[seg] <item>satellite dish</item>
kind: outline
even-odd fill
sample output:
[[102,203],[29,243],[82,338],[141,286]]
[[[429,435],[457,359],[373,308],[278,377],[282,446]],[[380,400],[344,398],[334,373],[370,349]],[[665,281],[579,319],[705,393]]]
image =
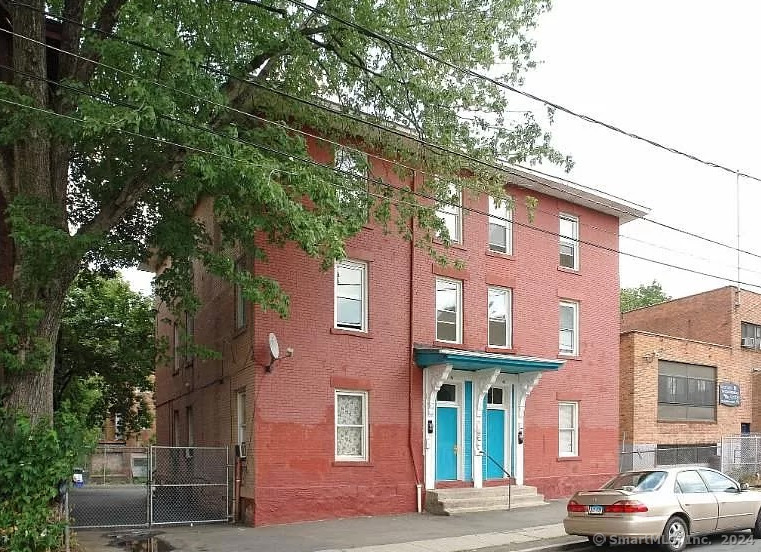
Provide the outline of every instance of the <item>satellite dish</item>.
[[271,356],[273,360],[279,359],[280,354],[279,345],[276,337],[274,333],[269,333],[269,345]]

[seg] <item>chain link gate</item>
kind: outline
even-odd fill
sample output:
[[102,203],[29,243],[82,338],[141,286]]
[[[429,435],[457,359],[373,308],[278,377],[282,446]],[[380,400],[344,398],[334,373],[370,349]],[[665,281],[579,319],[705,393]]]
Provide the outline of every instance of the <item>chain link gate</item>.
[[82,469],[82,483],[70,486],[68,494],[70,525],[75,528],[147,527],[154,525],[218,522],[227,522],[230,518],[230,485],[229,452],[227,447],[168,447],[132,448],[121,446],[100,446]]
[[229,468],[229,448],[201,447],[177,447],[151,446],[149,466],[151,470],[149,515],[152,525],[215,522],[228,521],[230,517]]
[[761,473],[761,434],[745,434],[743,435],[727,436],[723,437],[721,447],[722,471],[737,480],[744,480],[757,477],[757,474]]

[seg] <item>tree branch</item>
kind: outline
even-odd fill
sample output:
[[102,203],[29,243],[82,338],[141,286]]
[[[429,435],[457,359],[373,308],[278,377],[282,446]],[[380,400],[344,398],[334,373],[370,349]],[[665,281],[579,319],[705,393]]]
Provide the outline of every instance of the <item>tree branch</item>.
[[[107,0],[100,12],[96,21],[95,28],[104,35],[111,34],[116,24],[121,9],[128,0]],[[72,77],[83,84],[89,81],[95,69],[95,64],[91,62],[84,62],[80,60]],[[91,45],[90,41],[86,41],[81,48],[83,56],[99,62],[100,56]],[[74,0],[75,2],[80,0]]]

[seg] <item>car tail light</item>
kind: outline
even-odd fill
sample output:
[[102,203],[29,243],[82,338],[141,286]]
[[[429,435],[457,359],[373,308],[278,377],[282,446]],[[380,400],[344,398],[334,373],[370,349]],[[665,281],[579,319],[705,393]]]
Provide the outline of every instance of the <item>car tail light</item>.
[[579,503],[574,500],[570,500],[567,505],[567,512],[572,513],[581,513],[586,512],[587,506]]
[[639,501],[633,500],[622,500],[605,507],[605,513],[634,513],[647,512],[648,510],[647,506]]

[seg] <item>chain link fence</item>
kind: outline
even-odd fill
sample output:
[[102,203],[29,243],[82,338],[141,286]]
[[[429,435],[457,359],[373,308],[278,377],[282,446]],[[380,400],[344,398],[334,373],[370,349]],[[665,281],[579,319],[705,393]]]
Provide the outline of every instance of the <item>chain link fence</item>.
[[76,467],[68,493],[69,515],[72,528],[140,527],[154,525],[228,521],[230,510],[230,474],[228,449],[204,447],[166,447],[132,448],[121,446],[102,446],[97,448],[84,467]]
[[129,447],[114,445],[97,447],[84,466],[75,468],[69,493],[69,513],[72,527],[95,527],[144,526],[148,524],[148,472],[149,450],[144,447]]
[[150,508],[152,525],[224,521],[228,520],[230,513],[229,477],[230,477],[228,449],[207,447],[151,447],[150,465],[152,470]]
[[721,469],[728,475],[739,481],[758,485],[761,472],[761,434],[746,434],[740,435],[723,437],[721,446],[722,464]]
[[721,469],[721,449],[715,445],[668,445],[646,446],[628,445],[629,450],[626,450],[626,444],[620,454],[619,468],[621,472],[632,470],[685,465],[697,465],[709,467],[716,469]]

